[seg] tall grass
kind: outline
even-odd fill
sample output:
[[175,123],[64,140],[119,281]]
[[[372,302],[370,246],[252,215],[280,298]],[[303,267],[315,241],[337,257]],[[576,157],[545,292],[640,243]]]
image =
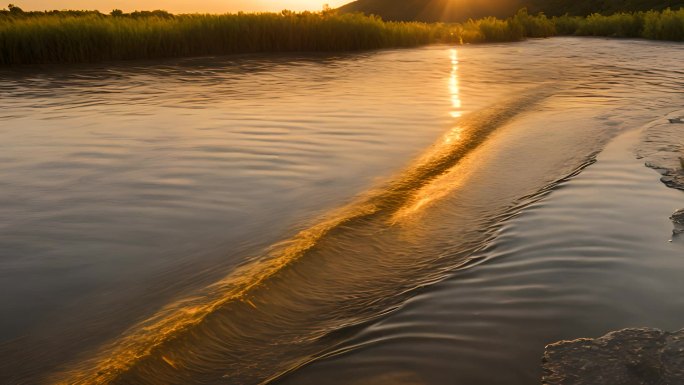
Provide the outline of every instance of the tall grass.
[[644,38],[658,40],[684,41],[684,8],[677,10],[666,9],[662,11],[656,11],[625,13],[619,13],[608,15],[592,14],[585,18],[566,16],[556,17],[552,19],[558,34],[565,35]]
[[503,20],[490,17],[458,24],[407,22],[384,22],[378,17],[353,14],[294,12],[249,14],[245,13],[218,15],[173,15],[160,11],[125,14],[117,10],[108,15],[90,11],[36,12],[28,13],[15,9],[0,12],[0,65],[12,65],[38,63],[67,63],[260,52],[313,51],[341,51],[399,47],[409,47],[434,43],[477,43],[515,41],[530,37],[547,37],[557,35],[576,35],[634,37],[680,41],[684,39],[684,9],[617,14],[608,16],[595,14],[585,18],[567,16],[548,18],[542,14],[532,16],[523,9],[513,17]]
[[520,26],[524,37],[531,37],[538,38],[554,36],[557,32],[556,27],[553,21],[545,16],[543,13],[536,15],[529,15],[526,9],[522,9],[512,18],[511,22]]
[[313,13],[302,14],[284,13],[271,14],[184,15],[168,18],[154,16],[142,18],[107,16],[103,15],[65,16],[50,15],[22,18],[10,18],[0,21],[0,63],[9,64],[68,62],[85,62],[106,60],[137,59],[218,54],[284,51],[321,51],[369,49],[385,47],[400,47],[426,44],[447,38],[448,34],[442,26],[417,23],[384,23],[377,18],[358,15],[327,16]]
[[253,14],[245,13],[218,15],[169,15],[156,12],[125,14],[116,11],[109,15],[92,12],[32,13],[21,16],[6,14],[0,16],[0,64],[8,65],[34,63],[64,63],[241,53],[303,51],[338,51],[417,46],[434,43],[470,43],[520,40],[525,36],[522,28],[512,20],[483,19],[460,24],[408,22],[385,22],[377,17],[358,14],[337,14],[333,12],[313,13],[309,12],[299,13],[290,12]]

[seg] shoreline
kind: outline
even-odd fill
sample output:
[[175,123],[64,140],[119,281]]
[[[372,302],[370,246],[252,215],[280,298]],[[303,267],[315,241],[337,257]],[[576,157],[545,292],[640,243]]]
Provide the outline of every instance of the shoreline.
[[[681,352],[684,345],[684,329],[670,333],[644,326],[640,328],[628,328],[613,331],[601,337],[560,341],[546,346],[542,361],[544,374],[541,384],[548,385],[577,385],[602,383],[606,381],[617,383],[679,383],[684,381],[684,372]],[[684,144],[678,142],[678,126],[684,111],[679,111],[671,114],[662,120],[648,126],[643,130],[641,142],[636,153],[638,159],[644,159],[646,167],[650,168],[662,175],[660,181],[669,188],[684,191],[684,150]],[[684,231],[684,209],[678,209],[669,219],[673,221],[672,242]]]

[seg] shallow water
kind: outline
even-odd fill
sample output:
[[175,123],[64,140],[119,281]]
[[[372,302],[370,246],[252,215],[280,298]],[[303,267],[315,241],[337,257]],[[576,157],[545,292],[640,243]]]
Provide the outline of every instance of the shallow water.
[[472,255],[477,263],[454,272],[448,279],[431,287],[408,301],[388,317],[356,330],[343,343],[326,353],[327,357],[285,377],[279,384],[539,384],[541,377],[541,358],[545,345],[562,340],[599,336],[621,328],[646,326],[679,331],[684,325],[684,239],[672,236],[672,224],[667,217],[677,208],[684,206],[684,194],[658,183],[658,175],[633,158],[639,130],[620,137],[600,154],[596,163],[556,188],[543,200],[527,207],[515,218],[505,223],[485,249]]
[[[682,44],[590,39],[551,39],[504,45],[429,48],[344,55],[264,56],[190,59],[165,62],[6,71],[1,73],[0,161],[0,305],[12,316],[0,319],[0,379],[11,384],[61,379],[68,383],[257,383],[274,378],[356,339],[357,328],[402,305],[419,288],[444,278],[495,237],[501,223],[554,187],[559,180],[591,164],[593,155],[615,134],[663,117],[683,101]],[[392,359],[403,347],[375,357],[390,366],[374,366],[374,376],[392,372],[406,364]],[[574,315],[602,306],[603,297],[572,303]],[[425,349],[417,363],[459,357]],[[429,311],[420,333],[432,333],[432,324],[441,322],[440,311]],[[316,378],[316,364],[301,371],[302,381]],[[522,328],[525,321],[511,317],[509,327]],[[609,217],[607,225],[621,228],[621,220]],[[516,282],[511,290],[525,290],[525,282]],[[557,315],[564,313],[553,307],[544,310]],[[525,312],[524,305],[509,311]],[[537,249],[550,250],[544,242]]]

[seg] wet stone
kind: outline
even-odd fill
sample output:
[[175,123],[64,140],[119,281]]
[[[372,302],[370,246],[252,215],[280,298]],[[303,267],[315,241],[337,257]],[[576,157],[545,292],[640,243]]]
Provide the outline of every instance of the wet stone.
[[637,150],[637,156],[644,161],[646,166],[655,170],[661,174],[661,181],[669,187],[681,190],[684,190],[684,145],[682,127],[674,123],[682,123],[682,111],[668,117],[669,124],[662,121],[656,122],[647,129],[642,142]]
[[673,233],[676,234],[680,234],[684,233],[684,209],[680,209],[676,211],[675,211],[670,218],[672,221],[674,225]]
[[546,346],[543,358],[543,372],[542,385],[596,385],[600,384],[621,385],[657,385],[684,384],[684,329],[673,333],[647,328],[620,330],[595,339],[586,338],[570,341],[563,341]]
[[662,178],[661,176],[661,181],[666,185],[671,188],[679,189],[680,190],[684,190],[684,175],[680,172],[676,173],[672,172],[666,172]]

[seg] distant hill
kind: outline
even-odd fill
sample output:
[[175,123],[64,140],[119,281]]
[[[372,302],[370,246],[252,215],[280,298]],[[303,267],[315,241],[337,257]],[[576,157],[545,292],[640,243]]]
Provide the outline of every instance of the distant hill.
[[505,17],[511,16],[520,8],[527,7],[530,13],[543,12],[550,16],[558,16],[566,14],[582,16],[594,13],[610,14],[622,11],[630,11],[661,10],[669,7],[675,9],[684,7],[684,0],[537,0],[357,0],[339,8],[341,12],[359,12],[381,16],[385,20],[407,21],[414,20],[431,22],[436,21],[454,22],[467,20],[469,18],[479,18],[488,16]]

